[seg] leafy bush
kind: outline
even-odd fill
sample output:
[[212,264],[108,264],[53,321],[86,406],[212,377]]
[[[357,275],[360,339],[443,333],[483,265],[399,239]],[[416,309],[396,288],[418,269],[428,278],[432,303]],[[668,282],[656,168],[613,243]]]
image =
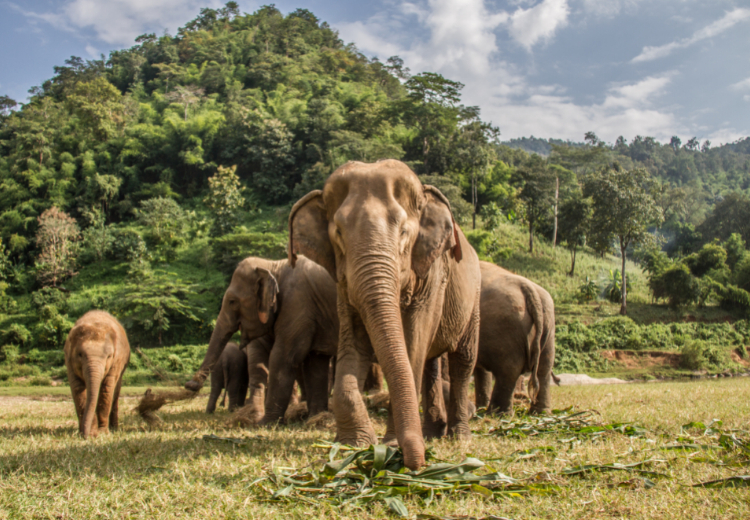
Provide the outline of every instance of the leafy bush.
[[587,276],[585,282],[579,286],[575,296],[577,301],[583,303],[581,302],[593,301],[597,296],[598,288],[596,283]]
[[5,342],[24,345],[31,339],[31,333],[24,325],[17,323],[12,323],[7,329],[3,331],[3,339]]
[[62,349],[66,338],[74,323],[69,319],[67,315],[60,313],[54,305],[48,305],[44,307],[39,315],[39,320],[33,328],[33,343],[37,348],[46,349]]
[[41,313],[45,307],[50,306],[54,307],[60,313],[68,313],[68,301],[69,297],[67,293],[57,289],[49,287],[45,287],[31,294],[31,303],[36,312]]
[[688,256],[684,259],[684,263],[689,267],[691,272],[697,277],[701,277],[711,270],[721,269],[726,265],[727,253],[723,247],[713,243],[704,245],[698,253],[694,253]]
[[147,250],[146,244],[140,233],[131,227],[113,230],[113,245],[109,255],[111,259],[121,261],[130,261],[134,259],[145,255]]
[[701,295],[701,288],[699,283],[685,264],[679,263],[671,266],[659,275],[652,278],[649,282],[649,286],[653,294],[655,299],[666,298],[671,306],[675,307],[692,303],[696,301]]
[[480,260],[493,261],[489,255],[493,242],[493,237],[490,232],[483,230],[472,230],[465,233],[467,240],[475,250],[480,259]]
[[234,232],[212,240],[212,247],[215,261],[220,271],[229,279],[232,275],[238,263],[249,256],[256,256],[269,259],[282,259],[287,257],[286,249],[288,239],[286,233],[263,233],[249,232],[241,228],[235,228]]
[[714,345],[698,340],[687,342],[682,348],[680,362],[681,367],[692,370],[699,370],[709,368],[720,368],[725,365],[728,359],[726,350]]
[[10,344],[6,344],[0,348],[0,360],[6,365],[15,365],[18,361],[20,356],[19,349],[16,345]]
[[[615,303],[621,303],[622,299],[622,276],[619,269],[609,270],[608,284],[604,290],[604,294],[608,301]],[[627,289],[630,290],[631,288],[630,280],[628,278],[627,283]]]

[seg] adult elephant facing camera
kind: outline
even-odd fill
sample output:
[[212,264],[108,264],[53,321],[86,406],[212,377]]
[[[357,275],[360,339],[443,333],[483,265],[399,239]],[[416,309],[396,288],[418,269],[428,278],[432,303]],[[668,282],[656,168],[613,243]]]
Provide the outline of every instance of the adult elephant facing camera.
[[[370,164],[350,162],[336,170],[327,180],[323,190],[312,191],[295,204],[290,215],[290,260],[293,266],[299,252],[324,267],[337,282],[337,303],[340,328],[334,397],[338,441],[358,446],[377,442],[361,394],[373,350],[383,371],[392,397],[385,442],[397,440],[404,453],[405,464],[414,470],[424,464],[424,438],[445,434],[446,423],[439,370],[439,356],[448,351],[452,392],[447,415],[447,433],[462,437],[470,436],[468,386],[476,358],[479,321],[480,275],[478,258],[452,217],[448,201],[435,187],[423,186],[415,174],[402,162],[390,160]],[[419,415],[419,388],[423,393],[424,427]]]

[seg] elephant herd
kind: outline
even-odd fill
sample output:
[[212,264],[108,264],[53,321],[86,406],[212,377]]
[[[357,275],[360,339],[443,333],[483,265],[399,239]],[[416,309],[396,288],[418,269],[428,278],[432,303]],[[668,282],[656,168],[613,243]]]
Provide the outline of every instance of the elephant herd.
[[[384,442],[401,446],[406,466],[415,469],[425,464],[425,439],[449,435],[461,438],[470,436],[470,379],[474,374],[476,406],[502,412],[511,411],[513,391],[520,375],[528,371],[531,411],[542,412],[550,407],[549,387],[554,359],[554,304],[549,294],[535,283],[479,259],[452,216],[449,202],[437,188],[424,185],[404,163],[389,159],[370,164],[349,161],[328,177],[323,189],[311,192],[294,204],[289,217],[288,260],[274,261],[251,257],[240,262],[223,297],[221,309],[202,366],[184,387],[197,392],[211,373],[212,389],[207,411],[213,412],[222,387],[226,387],[230,408],[244,407],[253,423],[265,425],[282,421],[298,381],[311,416],[327,409],[332,386],[337,441],[355,446],[378,443],[362,395],[369,374],[379,365],[391,396]],[[90,311],[72,329],[65,346],[66,363],[82,436],[117,425],[117,396],[130,351],[122,327],[106,312]],[[240,345],[228,342],[239,330]]]

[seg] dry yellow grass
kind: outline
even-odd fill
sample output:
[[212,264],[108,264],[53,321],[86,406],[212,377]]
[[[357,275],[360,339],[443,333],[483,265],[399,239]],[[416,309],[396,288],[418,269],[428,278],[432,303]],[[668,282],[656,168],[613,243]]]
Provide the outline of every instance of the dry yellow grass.
[[[390,515],[381,503],[362,509],[341,510],[325,505],[269,503],[260,500],[269,496],[251,483],[273,467],[319,466],[327,453],[311,448],[317,439],[332,440],[334,434],[301,425],[248,431],[225,428],[228,413],[221,411],[212,416],[204,415],[205,397],[164,407],[159,413],[163,421],[150,430],[133,412],[138,399],[126,397],[121,403],[121,431],[89,441],[78,439],[74,408],[68,397],[5,396],[0,397],[0,518],[263,518],[382,518]],[[560,489],[553,494],[487,499],[475,494],[440,496],[426,508],[417,498],[404,500],[411,514],[486,516],[490,514],[514,518],[750,518],[750,488],[703,489],[688,486],[701,481],[750,473],[749,467],[726,467],[688,461],[686,454],[653,450],[677,436],[682,423],[720,419],[724,428],[750,429],[750,377],[699,382],[553,388],[554,407],[574,406],[598,410],[607,422],[630,420],[651,430],[646,438],[631,438],[618,434],[570,445],[553,436],[522,439],[499,438],[477,434],[469,441],[442,440],[431,444],[438,458],[458,462],[468,454],[489,462],[494,469],[518,479],[536,475],[556,482]],[[633,476],[622,472],[593,473],[583,477],[561,475],[563,469],[581,464],[628,463],[653,458],[669,461],[650,465],[649,469],[667,474],[668,478],[654,478],[655,488],[618,486]],[[511,461],[507,457],[516,450],[550,445],[556,450],[531,459]],[[243,445],[202,439],[206,434],[247,438]],[[496,417],[472,421],[473,429],[482,432],[499,422]],[[384,431],[382,419],[376,418],[377,429]]]

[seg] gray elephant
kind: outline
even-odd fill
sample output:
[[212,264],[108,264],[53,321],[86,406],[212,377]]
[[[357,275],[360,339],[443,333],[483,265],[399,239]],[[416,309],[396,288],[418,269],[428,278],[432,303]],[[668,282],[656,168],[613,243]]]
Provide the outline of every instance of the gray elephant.
[[240,347],[244,347],[255,340],[248,352],[249,383],[251,391],[250,403],[264,403],[262,418],[256,417],[262,425],[282,420],[290,400],[298,370],[301,366],[311,379],[305,389],[310,415],[328,409],[328,369],[330,357],[337,352],[339,323],[336,308],[336,286],[326,271],[310,260],[301,257],[294,270],[287,260],[273,261],[251,257],[240,262],[224,295],[222,307],[203,362],[199,370],[184,387],[194,391],[199,390],[233,334],[241,329]]
[[130,346],[124,329],[116,318],[105,311],[88,311],[75,324],[69,333],[64,348],[65,362],[73,400],[79,423],[79,432],[85,438],[118,429],[118,403],[123,375],[130,358]]
[[[512,411],[512,400],[516,382],[521,374],[529,372],[528,394],[531,402],[530,412],[544,412],[550,409],[549,389],[555,354],[555,323],[554,302],[547,291],[527,279],[488,262],[480,262],[482,281],[479,351],[475,373],[476,406],[503,413]],[[490,397],[493,374],[495,378],[495,384]]]
[[223,390],[226,388],[225,399],[228,395],[229,403],[228,410],[232,411],[239,407],[244,406],[248,388],[249,377],[247,357],[244,349],[240,349],[236,343],[229,342],[211,372],[211,390],[206,410],[209,414],[215,411],[217,402]]
[[[476,359],[479,325],[480,275],[478,257],[453,219],[447,199],[435,187],[423,186],[415,174],[401,161],[388,160],[370,164],[350,162],[336,170],[327,180],[323,189],[309,193],[295,204],[289,218],[290,237],[289,254],[293,266],[299,253],[323,266],[337,282],[338,310],[340,329],[333,402],[339,442],[360,446],[378,442],[361,395],[374,351],[392,395],[385,442],[399,441],[407,467],[415,469],[425,464],[424,438],[443,435],[446,431],[460,437],[470,436],[468,387]],[[451,395],[446,418],[440,373],[439,355],[448,352],[450,363]],[[424,426],[419,415],[419,389],[423,397]]]

